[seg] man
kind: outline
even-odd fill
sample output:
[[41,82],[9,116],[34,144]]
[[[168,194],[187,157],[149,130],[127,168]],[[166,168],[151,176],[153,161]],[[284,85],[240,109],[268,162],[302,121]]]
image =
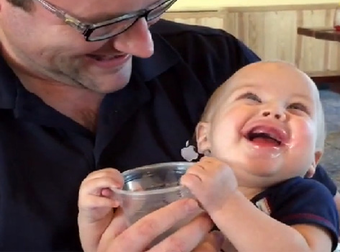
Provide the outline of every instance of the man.
[[[187,26],[161,21],[154,25],[152,33],[148,30],[176,0],[84,0],[0,0],[0,39],[1,43],[0,78],[0,251],[81,251],[77,226],[77,193],[81,182],[89,172],[106,167],[114,167],[121,171],[141,165],[167,161],[182,160],[181,151],[193,134],[195,126],[210,94],[234,72],[245,65],[258,60],[257,56],[236,39],[225,32],[204,28]],[[190,201],[164,209],[159,213],[152,214],[124,231],[120,229],[121,216],[117,216],[116,238],[107,246],[116,251],[145,251],[151,238],[187,215],[185,208],[191,205]],[[217,237],[209,235],[203,244],[202,239],[211,227],[211,222],[203,215],[192,224],[164,242],[156,251],[191,251],[199,244],[195,251],[218,251]]]

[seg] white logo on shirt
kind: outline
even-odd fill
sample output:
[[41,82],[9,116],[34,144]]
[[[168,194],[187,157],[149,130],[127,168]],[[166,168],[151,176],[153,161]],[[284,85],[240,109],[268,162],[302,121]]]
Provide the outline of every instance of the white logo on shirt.
[[268,215],[272,214],[271,213],[271,211],[267,198],[263,198],[259,200],[255,203],[258,209],[260,209],[260,210]]
[[185,160],[190,162],[198,158],[199,154],[196,151],[196,147],[192,145],[189,145],[189,141],[187,141],[185,147],[181,149],[181,155]]

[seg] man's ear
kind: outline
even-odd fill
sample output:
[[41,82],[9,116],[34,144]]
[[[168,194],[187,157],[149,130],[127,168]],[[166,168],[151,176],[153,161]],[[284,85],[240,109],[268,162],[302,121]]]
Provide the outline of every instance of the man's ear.
[[307,172],[305,176],[305,177],[310,178],[314,175],[316,168],[316,167],[320,160],[323,154],[323,152],[322,151],[318,151],[316,152],[315,152],[314,156],[314,160]]
[[201,154],[203,154],[209,151],[210,149],[210,144],[208,140],[209,139],[208,137],[210,126],[210,124],[206,122],[199,122],[197,126],[196,127],[196,133],[197,151]]
[[[7,1],[8,0],[0,0],[0,12],[3,8],[3,5],[6,4],[12,4],[10,3],[3,3]],[[32,4],[33,4],[33,3],[32,2]]]

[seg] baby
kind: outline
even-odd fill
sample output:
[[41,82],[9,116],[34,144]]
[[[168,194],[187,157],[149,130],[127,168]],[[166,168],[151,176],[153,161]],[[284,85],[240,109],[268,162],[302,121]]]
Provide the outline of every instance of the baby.
[[324,186],[314,180],[302,178],[312,176],[323,152],[325,133],[324,117],[322,107],[316,86],[308,76],[290,64],[282,62],[259,62],[247,66],[237,72],[228,81],[218,88],[209,100],[201,120],[196,128],[197,150],[205,156],[186,172],[181,180],[182,184],[189,188],[216,225],[229,241],[225,246],[224,251],[333,251],[338,243],[338,214],[332,195]]
[[[189,169],[180,182],[190,189],[201,205],[227,239],[224,248],[225,252],[238,251],[242,252],[249,251],[331,251],[337,246],[338,232],[338,214],[332,195],[326,187],[312,179],[303,179],[313,175],[317,164],[322,155],[325,136],[324,116],[317,88],[308,76],[290,64],[281,62],[260,62],[246,66],[233,75],[230,79],[215,91],[208,103],[201,120],[196,127],[197,145],[199,151],[206,156]],[[113,224],[114,213],[111,209],[119,207],[110,189],[122,186],[122,178],[118,171],[113,169],[105,169],[91,173],[82,183],[79,194],[79,214],[78,219],[81,242],[85,251],[97,251],[115,237],[118,224],[121,231],[127,227],[123,220]]]

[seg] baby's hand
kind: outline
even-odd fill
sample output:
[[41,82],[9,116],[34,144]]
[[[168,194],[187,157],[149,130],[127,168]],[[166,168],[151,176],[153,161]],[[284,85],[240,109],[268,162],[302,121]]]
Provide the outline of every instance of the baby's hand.
[[218,210],[225,204],[229,196],[237,191],[237,183],[236,178],[232,170],[224,163],[214,158],[210,157],[203,157],[201,160],[187,170],[186,174],[182,176],[181,180],[181,184],[187,187],[191,192],[197,199],[205,210],[209,212],[213,211]]
[[119,205],[118,200],[114,198],[113,188],[121,188],[123,185],[123,179],[121,174],[117,170],[110,168],[99,170],[91,173],[84,179],[80,187],[78,204],[79,212],[78,218],[82,221],[90,222],[90,223],[99,221],[105,218],[109,214],[113,214],[113,208],[118,207]]

